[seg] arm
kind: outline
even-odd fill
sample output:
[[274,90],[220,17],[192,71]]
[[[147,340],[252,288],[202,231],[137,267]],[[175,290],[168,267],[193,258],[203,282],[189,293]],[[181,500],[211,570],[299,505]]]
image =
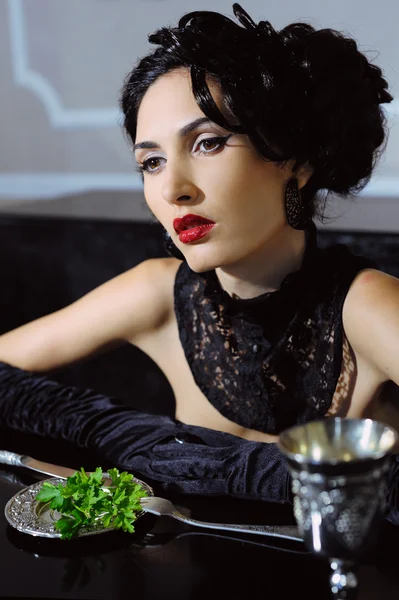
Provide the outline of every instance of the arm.
[[[355,365],[358,381],[352,398],[351,407],[352,413],[347,416],[364,418],[368,417],[387,423],[399,432],[399,414],[397,396],[399,381],[399,363],[398,359],[399,341],[399,280],[384,273],[369,269],[360,273],[354,281],[346,298],[343,310],[343,323],[348,341],[354,353]],[[399,442],[393,451],[399,452]],[[394,385],[385,385],[388,381]]]
[[57,440],[61,439],[93,452],[98,456],[99,464],[104,461],[121,469],[127,470],[166,491],[208,496],[215,495],[232,495],[237,497],[284,503],[290,500],[290,482],[286,462],[275,445],[249,441],[226,433],[195,426],[186,425],[167,416],[145,414],[127,407],[117,400],[93,392],[59,384],[39,375],[34,375],[0,362],[0,423],[13,430]]
[[349,291],[343,307],[343,322],[346,336],[358,359],[365,363],[373,375],[374,380],[378,385],[390,380],[399,385],[399,280],[385,273],[370,269],[361,272],[355,279]]
[[[113,399],[88,391],[80,391],[75,388],[62,386],[41,376],[30,374],[0,362],[0,422],[12,429],[53,439],[63,439],[95,452],[99,459],[139,476],[162,491],[204,496],[227,495],[247,499],[278,503],[288,503],[292,501],[287,463],[275,444],[249,441],[226,433],[195,426],[186,425],[169,417],[145,414],[125,406]],[[399,524],[399,457],[393,457],[388,479],[387,517],[393,524]]]
[[232,495],[275,502],[289,502],[289,477],[285,461],[275,445],[248,441],[230,434],[184,424],[168,417],[145,414],[134,410],[115,399],[90,391],[62,385],[26,371],[46,371],[83,358],[126,339],[134,343],[144,333],[161,325],[173,309],[173,282],[179,262],[174,259],[150,260],[98,288],[69,307],[10,332],[0,339],[0,424],[13,430],[57,440],[64,440],[95,452],[99,459],[142,476],[149,481],[158,483],[161,489],[191,494],[214,495]]
[[165,319],[172,308],[170,290],[173,273],[180,262],[174,259],[150,259],[97,288],[66,308],[22,326],[0,337],[0,360],[26,370],[40,372],[49,371],[77,361],[129,341],[133,343],[136,337],[155,328]]

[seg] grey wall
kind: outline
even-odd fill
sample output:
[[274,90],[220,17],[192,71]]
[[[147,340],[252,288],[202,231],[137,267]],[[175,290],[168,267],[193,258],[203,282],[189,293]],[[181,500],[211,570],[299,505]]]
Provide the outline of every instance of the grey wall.
[[[175,23],[182,14],[191,10],[216,10],[232,15],[230,0],[154,0],[0,0],[0,122],[1,142],[0,165],[0,212],[56,215],[89,216],[145,220],[151,218],[144,202],[140,180],[134,171],[133,159],[121,129],[117,101],[123,78],[135,61],[149,49],[147,34],[162,25]],[[278,29],[295,20],[307,21],[316,27],[330,27],[344,31],[355,37],[361,49],[383,69],[396,101],[387,107],[390,133],[387,151],[369,186],[354,202],[332,200],[328,215],[335,218],[325,226],[335,228],[399,231],[399,103],[398,99],[399,43],[396,26],[399,21],[399,4],[394,0],[334,0],[287,0],[283,3],[270,3],[258,0],[243,0],[242,4],[255,20],[267,19]]]

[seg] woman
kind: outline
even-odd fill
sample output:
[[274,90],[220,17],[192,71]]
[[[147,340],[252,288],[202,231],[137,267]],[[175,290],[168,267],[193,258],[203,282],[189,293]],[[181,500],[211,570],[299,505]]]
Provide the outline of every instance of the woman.
[[[343,245],[321,252],[312,218],[320,208],[322,191],[348,195],[361,189],[369,180],[385,141],[384,118],[380,104],[392,101],[380,69],[370,64],[358,50],[354,41],[332,30],[315,31],[309,24],[293,23],[277,33],[267,21],[256,25],[237,3],[233,8],[241,26],[217,13],[195,12],[182,18],[177,29],[161,29],[149,38],[159,48],[139,62],[126,79],[121,98],[126,130],[132,141],[149,208],[165,228],[169,249],[179,258],[149,260],[107,283],[70,306],[0,337],[1,383],[0,417],[5,426],[94,448],[99,456],[169,489],[198,494],[225,494],[281,502],[290,501],[289,478],[285,462],[273,443],[282,430],[294,424],[331,415],[353,417],[374,416],[379,394],[389,379],[399,384],[399,367],[395,358],[399,349],[399,281],[373,268],[371,261],[355,257]],[[36,375],[79,360],[126,341],[144,350],[166,374],[176,396],[176,420],[139,413],[113,399],[63,386]],[[393,507],[396,490],[396,460],[391,461],[390,498]]]

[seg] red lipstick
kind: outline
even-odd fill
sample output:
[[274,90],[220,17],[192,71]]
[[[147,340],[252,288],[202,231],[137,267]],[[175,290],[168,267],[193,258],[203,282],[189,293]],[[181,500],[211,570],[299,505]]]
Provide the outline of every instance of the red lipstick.
[[188,214],[183,217],[174,219],[173,226],[176,232],[179,236],[179,240],[183,243],[189,243],[201,239],[212,229],[215,224],[215,222],[198,215],[192,214]]

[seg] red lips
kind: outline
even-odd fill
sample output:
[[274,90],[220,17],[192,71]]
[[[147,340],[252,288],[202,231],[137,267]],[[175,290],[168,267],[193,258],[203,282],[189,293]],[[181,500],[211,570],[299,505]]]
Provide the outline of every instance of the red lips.
[[177,234],[183,231],[197,227],[203,225],[214,225],[214,222],[201,216],[193,214],[187,214],[182,218],[178,218],[174,219],[173,224],[175,230]]
[[192,214],[188,214],[183,217],[174,219],[173,226],[177,234],[179,234],[179,240],[184,243],[187,243],[199,240],[206,235],[215,224],[215,222],[198,215]]

